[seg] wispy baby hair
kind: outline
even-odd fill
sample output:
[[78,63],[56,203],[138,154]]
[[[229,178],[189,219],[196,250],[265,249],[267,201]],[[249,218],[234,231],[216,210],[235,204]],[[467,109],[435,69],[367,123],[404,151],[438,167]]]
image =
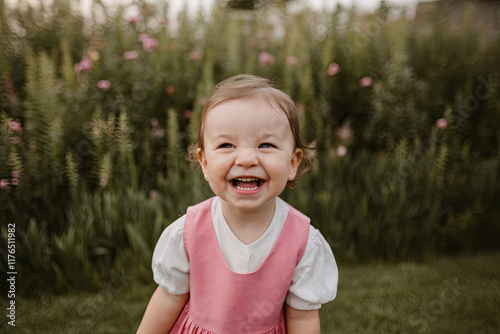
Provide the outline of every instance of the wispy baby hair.
[[292,188],[296,185],[299,179],[311,166],[316,154],[315,147],[315,143],[306,143],[301,136],[300,125],[300,119],[303,109],[298,105],[285,93],[277,88],[276,84],[267,79],[248,74],[240,74],[229,78],[217,84],[214,88],[211,96],[205,105],[198,126],[198,140],[189,146],[187,160],[193,163],[198,163],[198,157],[197,153],[198,149],[204,150],[204,135],[205,121],[210,110],[223,103],[236,100],[244,101],[253,100],[259,100],[266,103],[279,112],[285,113],[289,123],[295,142],[295,149],[300,148],[303,153],[303,157],[294,180],[288,182],[288,186]]

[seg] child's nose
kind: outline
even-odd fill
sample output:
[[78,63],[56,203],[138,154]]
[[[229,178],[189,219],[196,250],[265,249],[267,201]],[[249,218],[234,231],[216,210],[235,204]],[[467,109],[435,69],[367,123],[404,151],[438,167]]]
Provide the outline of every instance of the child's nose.
[[245,149],[240,149],[238,150],[236,159],[235,164],[238,165],[245,167],[250,167],[258,164],[257,153],[256,155],[256,150],[252,148],[247,148]]

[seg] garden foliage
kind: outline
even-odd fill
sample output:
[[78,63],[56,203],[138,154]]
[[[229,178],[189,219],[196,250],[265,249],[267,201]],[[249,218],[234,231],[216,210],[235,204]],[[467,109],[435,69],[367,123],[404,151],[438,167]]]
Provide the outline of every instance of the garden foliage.
[[137,16],[126,15],[126,8],[106,8],[97,0],[88,19],[74,11],[70,0],[54,0],[52,5],[35,9],[26,5],[10,9],[0,0],[0,91],[0,165],[1,255],[6,258],[6,223],[16,223],[16,265],[25,289],[42,291],[48,289],[97,288],[119,273],[149,280],[152,250],[162,230],[191,205],[212,195],[200,173],[185,161],[186,148],[197,136],[197,120],[214,84],[237,73],[251,73],[277,80],[282,89],[304,107],[303,130],[308,140],[317,142],[318,156],[315,165],[294,190],[287,190],[283,197],[312,218],[312,223],[322,231],[340,262],[421,260],[431,255],[498,248],[500,209],[500,149],[500,41],[497,28],[484,25],[471,6],[459,21],[440,13],[410,20],[389,15],[386,7],[373,14],[361,15],[339,8],[332,12],[304,10],[288,13],[285,8],[268,6],[252,11],[218,8],[211,13],[189,16],[185,10],[174,19],[168,18],[168,6],[143,4]]

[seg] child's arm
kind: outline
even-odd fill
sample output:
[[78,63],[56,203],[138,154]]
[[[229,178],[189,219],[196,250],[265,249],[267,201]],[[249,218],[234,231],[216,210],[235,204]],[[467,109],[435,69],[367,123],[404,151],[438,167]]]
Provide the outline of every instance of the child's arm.
[[189,297],[189,293],[178,295],[174,295],[169,293],[161,287],[158,287],[152,297],[147,307],[140,325],[137,331],[137,334],[141,334],[168,333],[177,319]]
[[290,334],[320,334],[320,325],[319,310],[299,310],[289,306],[290,305],[286,304],[286,309],[285,313],[287,333]]

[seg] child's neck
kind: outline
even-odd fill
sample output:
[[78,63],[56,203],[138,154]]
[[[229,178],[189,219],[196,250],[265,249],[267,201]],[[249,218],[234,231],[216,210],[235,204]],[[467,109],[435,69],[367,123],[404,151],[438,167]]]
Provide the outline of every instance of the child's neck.
[[233,234],[244,244],[248,245],[258,240],[267,230],[273,218],[275,209],[275,201],[259,210],[240,210],[229,207],[229,204],[222,201],[221,206],[224,217]]

